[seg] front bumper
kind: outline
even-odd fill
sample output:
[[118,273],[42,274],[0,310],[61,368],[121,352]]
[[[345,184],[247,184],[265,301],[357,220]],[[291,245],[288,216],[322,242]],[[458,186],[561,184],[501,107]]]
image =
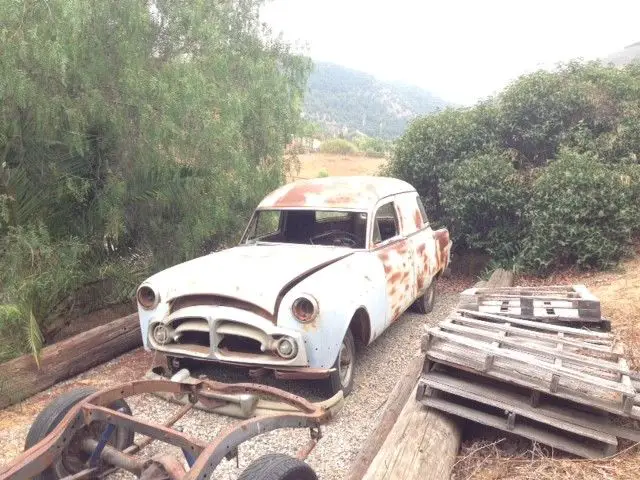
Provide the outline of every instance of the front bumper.
[[[163,318],[150,320],[146,334],[148,346],[167,355],[272,369],[308,367],[308,360],[304,340],[300,332],[276,326],[264,318],[251,312],[231,307],[205,305],[184,307]],[[284,358],[276,352],[278,343],[282,338],[287,338],[295,344],[294,353],[288,358]]]

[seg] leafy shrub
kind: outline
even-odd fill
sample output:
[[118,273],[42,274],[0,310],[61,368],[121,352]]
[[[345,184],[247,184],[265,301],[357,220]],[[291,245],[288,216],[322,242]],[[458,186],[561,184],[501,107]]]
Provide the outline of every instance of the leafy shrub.
[[405,134],[397,141],[393,156],[386,173],[391,176],[405,180],[414,185],[424,199],[425,207],[430,218],[441,219],[445,214],[441,204],[440,186],[450,177],[453,166],[457,161],[482,151],[492,143],[489,125],[493,122],[494,110],[487,104],[470,109],[447,109],[438,114],[420,118],[411,123]]
[[442,186],[442,203],[447,213],[446,223],[451,229],[454,241],[458,247],[463,246],[470,248],[483,250],[491,254],[495,262],[512,263],[517,255],[519,244],[524,232],[522,217],[528,196],[523,179],[514,168],[509,158],[498,153],[480,155],[464,161],[453,169],[451,179]]
[[376,157],[380,158],[386,156],[391,149],[391,142],[378,138],[365,136],[361,136],[354,139],[354,142],[359,151],[365,152],[366,155],[370,157]]
[[7,235],[0,239],[0,263],[3,267],[0,271],[0,336],[4,339],[0,346],[0,358],[15,351],[21,352],[28,351],[37,353],[43,342],[43,337],[39,320],[45,317],[64,297],[77,288],[86,277],[81,261],[82,256],[88,251],[88,246],[73,238],[63,242],[53,242],[45,227],[41,226],[26,228],[20,227],[11,229]]
[[325,169],[321,169],[318,173],[317,177],[320,178],[324,178],[329,176],[329,174],[327,170]]
[[554,268],[575,265],[584,268],[594,267],[603,268],[615,264],[626,252],[632,238],[633,225],[637,223],[637,209],[632,208],[629,201],[632,193],[623,171],[604,164],[591,154],[580,154],[565,149],[542,173],[534,183],[531,200],[526,209],[525,217],[529,226],[529,233],[523,242],[522,264],[535,271],[544,272]]
[[335,138],[323,142],[320,147],[320,152],[324,153],[333,154],[351,154],[357,152],[357,147],[352,143],[344,139],[339,138]]

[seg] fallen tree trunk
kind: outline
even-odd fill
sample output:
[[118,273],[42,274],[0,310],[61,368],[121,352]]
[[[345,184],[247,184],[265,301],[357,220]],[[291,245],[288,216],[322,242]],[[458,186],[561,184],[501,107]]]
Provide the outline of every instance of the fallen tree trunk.
[[0,364],[0,408],[4,408],[33,395],[59,382],[112,359],[141,345],[142,341],[137,313],[133,314],[92,329],[42,349],[39,360],[39,367],[32,355],[25,355]]
[[[422,369],[425,357],[421,354],[412,360],[408,369],[389,396],[380,422],[375,430],[367,438],[346,478],[350,480],[388,480],[392,479],[449,480],[454,463],[459,450],[461,438],[461,424],[452,417],[433,409],[427,409],[414,400],[418,376]],[[514,279],[513,273],[500,269],[494,272],[491,277],[483,286],[512,286]]]

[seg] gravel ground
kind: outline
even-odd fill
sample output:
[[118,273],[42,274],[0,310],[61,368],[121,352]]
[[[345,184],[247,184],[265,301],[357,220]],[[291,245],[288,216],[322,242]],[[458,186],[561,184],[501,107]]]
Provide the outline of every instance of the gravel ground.
[[[370,346],[360,350],[356,361],[355,386],[339,415],[323,428],[324,435],[307,460],[322,480],[344,478],[362,443],[377,424],[388,395],[411,358],[418,349],[425,323],[433,324],[443,319],[456,304],[459,287],[467,287],[451,280],[442,282],[433,313],[426,316],[409,313],[404,315]],[[35,397],[21,406],[4,410],[0,423],[0,465],[6,463],[20,452],[31,420],[46,404],[50,398],[71,387],[90,384],[100,388],[110,384],[139,378],[152,360],[148,353],[136,351],[83,374]],[[222,462],[216,470],[215,479],[235,479],[250,462],[267,453],[287,453],[293,455],[308,441],[308,429],[283,429],[265,434],[241,445],[239,449],[239,470],[235,460]],[[213,440],[221,430],[238,421],[230,418],[193,410],[176,424],[194,436],[206,440]],[[173,414],[179,407],[149,395],[128,399],[134,414],[139,417],[161,422]],[[312,382],[278,382],[277,386],[315,401],[325,398],[319,384]],[[218,367],[204,371],[215,379],[226,381],[247,381],[247,375],[241,371]],[[143,451],[144,456],[169,452],[181,456],[178,449],[155,441]],[[126,473],[116,473],[109,478],[135,478]],[[267,380],[263,383],[275,385],[275,381]]]

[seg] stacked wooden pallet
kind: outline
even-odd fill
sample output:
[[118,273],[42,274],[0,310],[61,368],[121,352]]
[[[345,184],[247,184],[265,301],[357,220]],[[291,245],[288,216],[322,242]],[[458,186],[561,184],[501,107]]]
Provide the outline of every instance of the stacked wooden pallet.
[[461,293],[461,307],[466,309],[550,323],[567,324],[574,326],[584,326],[608,331],[610,327],[609,321],[602,319],[599,300],[583,285],[572,285],[568,286],[520,287],[488,288],[471,288]]
[[[459,308],[436,327],[430,328],[423,341],[426,363],[417,392],[417,399],[425,405],[454,415],[519,435],[583,457],[594,458],[610,455],[616,451],[619,438],[640,442],[640,430],[634,427],[635,420],[640,419],[640,396],[635,386],[640,376],[629,368],[622,346],[610,333],[569,326],[534,320],[526,312],[523,319],[512,311],[509,315]],[[593,301],[588,291],[580,291],[580,300]],[[509,298],[510,292],[506,289],[499,293]]]

